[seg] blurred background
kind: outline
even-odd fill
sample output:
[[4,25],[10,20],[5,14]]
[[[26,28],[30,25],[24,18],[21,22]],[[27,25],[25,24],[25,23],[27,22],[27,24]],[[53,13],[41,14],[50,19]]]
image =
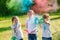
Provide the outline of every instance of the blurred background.
[[[11,26],[12,22],[11,21],[12,16],[18,16],[22,25],[22,29],[24,34],[24,40],[27,40],[27,33],[26,36],[24,32],[25,26],[25,21],[27,17],[26,13],[27,15],[27,13],[23,11],[22,10],[22,4],[23,0],[0,0],[0,40],[11,40],[12,33]],[[60,0],[48,0],[49,4],[53,4],[55,1],[55,6],[51,8],[54,9],[50,12],[51,26],[51,30],[53,38],[53,40],[60,40]],[[39,30],[37,36],[38,34],[38,40],[43,40],[41,39],[42,35],[41,37],[42,29],[40,29],[42,28],[38,29]]]

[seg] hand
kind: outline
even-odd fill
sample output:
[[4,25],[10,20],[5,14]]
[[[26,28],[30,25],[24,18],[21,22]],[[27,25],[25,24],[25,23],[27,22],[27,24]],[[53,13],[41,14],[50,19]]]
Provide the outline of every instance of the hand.
[[23,30],[28,33],[29,33],[28,30]]
[[33,31],[30,32],[32,33],[36,31],[37,30],[33,30]]

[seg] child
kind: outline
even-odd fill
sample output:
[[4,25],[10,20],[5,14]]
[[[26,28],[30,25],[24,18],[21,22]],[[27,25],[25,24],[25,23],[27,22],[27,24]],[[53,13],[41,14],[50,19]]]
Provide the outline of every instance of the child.
[[21,28],[21,23],[20,25],[19,20],[17,16],[13,16],[15,17],[12,17],[12,26],[11,26],[13,33],[14,40],[23,40],[23,34]]
[[43,30],[42,35],[42,40],[52,40],[52,35],[50,31],[50,25],[49,21],[50,23],[49,14],[48,15],[47,13],[43,15],[44,21],[42,25]]
[[36,26],[37,22],[38,24],[37,18],[34,13],[33,10],[29,10],[28,14],[28,18],[26,22],[26,29],[28,33],[28,40],[37,40],[37,36],[36,33],[37,33]]

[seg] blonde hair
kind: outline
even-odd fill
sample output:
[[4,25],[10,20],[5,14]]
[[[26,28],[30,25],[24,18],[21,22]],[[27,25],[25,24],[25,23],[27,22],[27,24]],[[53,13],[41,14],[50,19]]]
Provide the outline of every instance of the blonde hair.
[[46,18],[50,16],[48,15],[50,14],[47,13],[43,14],[43,18],[46,19]]
[[35,14],[35,13],[33,10],[29,10],[28,13],[30,13]]

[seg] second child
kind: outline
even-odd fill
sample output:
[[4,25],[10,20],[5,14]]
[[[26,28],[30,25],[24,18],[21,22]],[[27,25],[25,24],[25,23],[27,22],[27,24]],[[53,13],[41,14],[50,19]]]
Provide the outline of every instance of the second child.
[[37,40],[37,36],[36,33],[37,35],[37,30],[36,26],[38,23],[38,19],[35,15],[33,10],[30,10],[28,13],[28,17],[26,23],[26,29],[28,32],[28,40]]
[[42,25],[42,30],[43,28],[42,35],[42,40],[52,40],[52,35],[50,29],[50,22],[49,15],[50,14],[46,13],[43,15],[44,21]]

